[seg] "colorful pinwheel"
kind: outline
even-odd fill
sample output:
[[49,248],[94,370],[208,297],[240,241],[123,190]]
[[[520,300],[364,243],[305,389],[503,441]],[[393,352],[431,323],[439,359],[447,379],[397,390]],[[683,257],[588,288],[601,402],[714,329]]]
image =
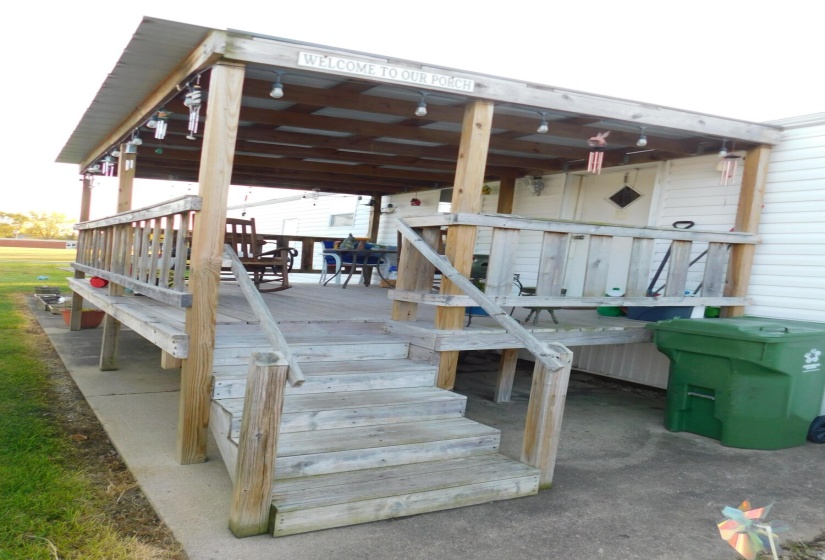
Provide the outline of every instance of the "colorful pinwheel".
[[727,519],[717,524],[721,537],[726,541],[743,557],[748,560],[755,560],[758,553],[770,549],[774,559],[778,560],[777,544],[775,532],[787,529],[782,521],[774,521],[769,524],[765,520],[773,505],[769,505],[761,508],[752,508],[750,503],[746,500],[738,508],[726,507],[721,512]]

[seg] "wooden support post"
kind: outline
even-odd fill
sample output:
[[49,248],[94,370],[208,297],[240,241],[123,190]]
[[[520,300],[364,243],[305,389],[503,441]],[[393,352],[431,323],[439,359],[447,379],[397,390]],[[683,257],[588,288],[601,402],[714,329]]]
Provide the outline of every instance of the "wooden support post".
[[[753,233],[757,234],[760,222],[771,148],[770,146],[758,146],[748,151],[745,158],[742,181],[735,225],[735,231]],[[724,292],[726,297],[743,297],[747,295],[755,251],[755,244],[741,244],[732,246]],[[743,306],[725,307],[721,313],[723,317],[742,316],[746,310]]]
[[267,533],[272,502],[272,487],[275,471],[276,450],[284,402],[285,388],[289,366],[286,360],[278,353],[255,353],[251,357],[247,380],[236,467],[236,473],[231,505],[229,528],[237,538]]
[[118,162],[118,190],[117,213],[124,212],[132,210],[133,185],[136,172],[136,153],[127,153],[127,143],[119,145],[120,155]]
[[[476,100],[468,103],[465,109],[454,184],[451,211],[455,213],[479,213],[481,209],[483,184],[494,108],[491,102]],[[446,256],[453,265],[462,275],[469,277],[471,270],[477,230],[476,226],[455,225],[448,228],[446,247]],[[438,387],[445,389],[453,389],[458,359],[458,351],[441,352],[438,375]],[[461,329],[464,317],[464,309],[460,307],[438,307],[436,310],[435,329],[454,330]],[[442,278],[441,294],[446,295],[460,294],[461,290],[448,279]]]
[[[136,171],[135,166],[136,154],[126,153],[126,143],[119,146],[120,155],[118,162],[118,196],[116,212],[120,213],[132,210],[132,200],[133,184]],[[110,371],[118,369],[117,360],[121,323],[110,314],[106,314],[103,325],[103,331],[99,367],[100,371]],[[112,272],[119,274],[128,274],[126,261],[127,257],[127,238],[128,232],[124,229],[132,226],[126,225],[121,227],[116,227],[113,231],[115,238],[112,248],[113,252],[112,259]],[[113,282],[108,285],[108,296],[122,296],[124,292],[124,287]]]
[[244,65],[220,63],[212,67],[199,175],[199,195],[203,198],[202,207],[196,218],[191,247],[189,289],[193,296],[193,305],[187,309],[185,329],[189,337],[189,354],[182,367],[177,443],[177,459],[182,464],[191,464],[205,461],[216,316],[223,249],[228,192],[232,171],[244,75]]
[[499,196],[497,206],[497,213],[508,214],[512,214],[516,177],[502,177],[500,181]]
[[499,368],[493,400],[497,403],[509,402],[511,397],[513,382],[518,359],[518,354],[519,350],[515,348],[502,349]]
[[[88,221],[90,216],[91,198],[92,180],[92,176],[84,176],[82,183],[82,192],[79,222],[83,222]],[[81,327],[82,309],[84,299],[77,293],[73,291],[72,300],[72,310],[70,316],[70,331],[78,331]],[[79,279],[85,278],[85,272],[75,271],[74,278]],[[82,249],[79,245],[78,250]]]
[[565,403],[572,361],[572,353],[568,351],[565,360],[566,366],[552,372],[538,360],[535,364],[528,407],[521,458],[521,462],[537,468],[541,471],[540,476],[540,487],[548,488],[552,483],[560,436]]
[[161,356],[161,368],[167,370],[176,369],[180,369],[183,363],[182,359],[176,358],[171,354],[165,351],[162,351]]
[[381,212],[380,211],[382,203],[382,195],[379,194],[372,197],[373,204],[371,207],[369,240],[374,243],[377,241],[380,225]]
[[[398,261],[399,268],[397,276],[397,290],[402,291],[414,291],[427,293],[432,289],[435,267],[416,249],[406,239],[402,239],[401,252]],[[415,321],[417,314],[417,303],[400,301],[394,301],[391,319],[399,321]],[[439,227],[421,228],[419,233],[428,244],[437,249],[441,235]]]

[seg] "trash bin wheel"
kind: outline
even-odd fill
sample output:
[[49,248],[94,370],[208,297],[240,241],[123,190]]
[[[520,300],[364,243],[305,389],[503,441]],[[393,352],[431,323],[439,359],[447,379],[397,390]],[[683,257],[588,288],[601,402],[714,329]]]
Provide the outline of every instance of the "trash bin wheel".
[[813,420],[808,432],[808,439],[812,442],[821,444],[825,443],[825,416],[819,416]]

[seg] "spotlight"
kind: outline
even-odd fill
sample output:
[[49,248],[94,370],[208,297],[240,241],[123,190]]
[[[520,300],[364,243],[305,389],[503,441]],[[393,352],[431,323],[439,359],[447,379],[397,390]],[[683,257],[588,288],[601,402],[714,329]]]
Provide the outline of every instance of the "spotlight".
[[425,100],[426,94],[421,92],[421,98],[419,102],[415,111],[415,115],[419,117],[423,117],[427,115],[428,111],[427,110],[427,104]]
[[284,94],[283,85],[281,81],[281,72],[276,72],[277,76],[276,80],[273,84],[270,93],[270,97],[277,99],[282,98]]
[[636,143],[637,148],[638,147],[643,147],[647,146],[648,141],[646,136],[645,133],[645,127],[640,127],[641,131],[640,137],[638,139]]
[[536,131],[537,133],[542,134],[547,133],[549,129],[548,124],[546,117],[546,113],[542,112],[538,112],[541,116],[541,121]]

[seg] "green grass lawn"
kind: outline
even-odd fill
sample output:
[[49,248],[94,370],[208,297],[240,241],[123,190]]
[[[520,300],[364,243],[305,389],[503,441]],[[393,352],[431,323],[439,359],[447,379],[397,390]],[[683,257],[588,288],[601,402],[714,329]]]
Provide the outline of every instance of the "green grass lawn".
[[[121,537],[100,513],[105,498],[78,467],[71,440],[56,420],[50,396],[53,392],[48,364],[42,347],[45,339],[24,309],[25,298],[32,297],[36,285],[60,286],[62,292],[69,293],[65,278],[72,274],[59,268],[68,266],[66,262],[35,262],[20,254],[12,260],[4,249],[0,261],[0,409],[0,546],[0,559],[68,559],[163,558],[167,556],[149,552],[135,539]],[[54,259],[54,250],[44,250],[43,259]],[[46,275],[49,280],[37,279]]]

